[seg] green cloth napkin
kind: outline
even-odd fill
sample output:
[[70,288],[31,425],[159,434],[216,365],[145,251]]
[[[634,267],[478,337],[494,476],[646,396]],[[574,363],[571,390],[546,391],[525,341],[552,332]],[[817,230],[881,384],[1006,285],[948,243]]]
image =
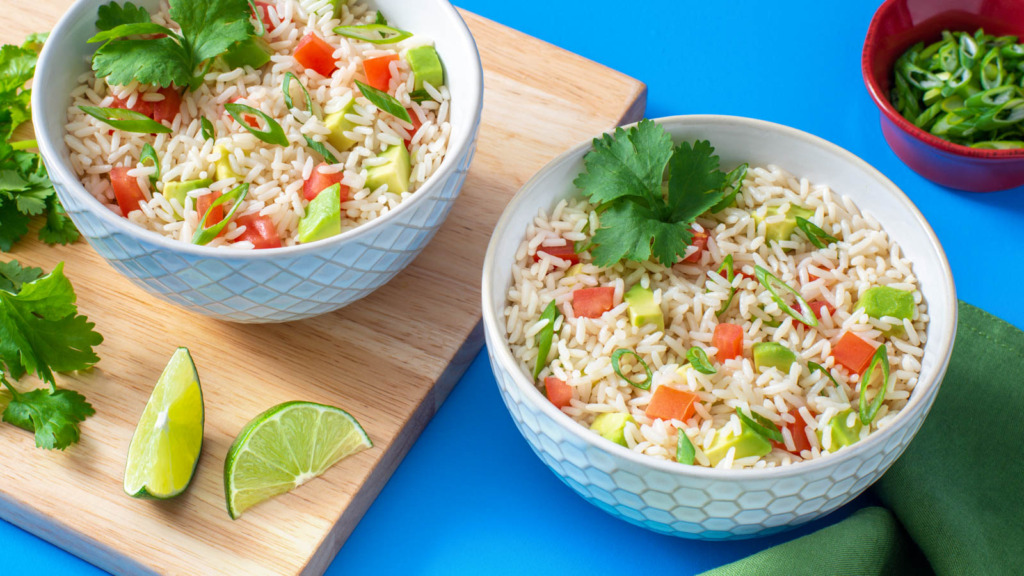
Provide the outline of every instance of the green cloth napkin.
[[958,330],[950,365],[931,411],[909,448],[872,489],[888,509],[867,507],[834,525],[709,572],[704,576],[899,575],[1024,575],[1024,332],[977,308],[960,301]]

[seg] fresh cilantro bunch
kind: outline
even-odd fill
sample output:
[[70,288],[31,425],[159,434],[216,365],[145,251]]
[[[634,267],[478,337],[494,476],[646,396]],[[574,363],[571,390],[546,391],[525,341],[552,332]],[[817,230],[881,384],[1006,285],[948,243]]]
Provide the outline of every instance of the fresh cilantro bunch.
[[98,77],[107,77],[110,84],[125,85],[136,79],[139,83],[166,87],[172,84],[196,90],[200,85],[213,60],[237,42],[245,40],[255,32],[250,20],[250,6],[248,0],[170,0],[170,17],[180,26],[180,33],[152,22],[146,9],[126,1],[123,6],[113,2],[99,7],[96,26],[101,31],[90,39],[89,43],[104,42],[93,57],[93,68]]
[[[63,262],[46,276],[39,268],[23,267],[16,261],[0,262],[0,382],[11,393],[11,399],[3,412],[3,421],[35,433],[36,446],[48,449],[63,449],[78,441],[80,436],[78,424],[96,412],[80,393],[55,387],[54,373],[82,370],[90,367],[99,360],[92,348],[102,342],[103,338],[93,330],[95,325],[77,313],[76,296],[69,280],[63,275]],[[18,379],[27,373],[33,373],[50,386],[20,393],[7,378]]]
[[39,232],[40,239],[50,244],[58,243],[66,244],[78,239],[78,232],[61,207],[40,156],[25,150],[36,145],[34,141],[9,142],[17,128],[31,118],[30,103],[31,91],[24,86],[33,77],[39,50],[46,38],[46,34],[35,34],[30,36],[22,46],[4,45],[0,50],[0,251],[7,251],[27,232],[31,217],[45,215],[45,223]]
[[[697,217],[710,209],[720,209],[731,202],[736,190],[736,171],[727,174],[719,170],[719,160],[709,142],[682,143],[675,147],[670,136],[661,125],[645,119],[636,126],[625,130],[621,128],[594,140],[592,149],[584,158],[586,170],[573,182],[596,207],[600,215],[600,227],[593,236],[591,248],[594,261],[598,266],[610,266],[623,259],[645,261],[653,257],[665,266],[671,266],[684,256],[693,236],[692,223]],[[662,186],[668,172],[667,189]]]

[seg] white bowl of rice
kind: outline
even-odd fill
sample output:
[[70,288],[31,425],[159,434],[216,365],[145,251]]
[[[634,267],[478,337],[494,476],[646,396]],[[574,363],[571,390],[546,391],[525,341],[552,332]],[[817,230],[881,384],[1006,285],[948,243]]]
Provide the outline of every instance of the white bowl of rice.
[[[594,145],[589,141],[561,155],[533,177],[509,204],[490,239],[483,275],[483,315],[488,351],[502,396],[522,435],[550,469],[586,500],[615,516],[660,533],[714,541],[771,534],[823,516],[853,499],[881,476],[910,443],[933,403],[951,354],[956,324],[956,294],[948,262],[934,232],[910,200],[888,179],[854,155],[826,141],[791,128],[752,119],[718,116],[681,116],[656,120],[676,143],[709,140],[725,171],[750,163],[732,205],[697,217],[691,231],[708,239],[687,247],[669,267],[653,259],[596,264],[593,231],[601,228],[597,200],[573,185]],[[769,229],[800,208],[804,222],[770,239]],[[727,323],[738,333],[735,350],[715,332]],[[809,221],[822,234],[820,247],[801,232]],[[553,327],[549,353],[540,359],[544,329]],[[767,356],[767,349],[786,349],[784,363]],[[785,295],[783,284],[797,293],[776,300],[768,286]],[[648,294],[647,302],[629,298],[633,289]],[[593,294],[604,294],[608,301],[595,309]]]
[[[268,62],[258,67],[217,60],[194,91],[171,86],[181,100],[170,115],[158,111],[169,99],[166,90],[134,81],[116,86],[92,72],[90,58],[100,43],[86,43],[97,31],[97,11],[110,0],[78,0],[60,20],[41,54],[33,92],[33,117],[40,149],[61,202],[89,243],[120,272],[151,293],[197,313],[236,322],[282,322],[312,317],[346,306],[388,282],[420,253],[444,221],[459,194],[475,150],[482,106],[482,69],[475,42],[458,12],[445,0],[409,3],[395,0],[268,0],[257,3]],[[80,107],[128,109],[162,122],[168,133],[151,134],[117,129],[83,111]],[[366,42],[336,31],[339,26],[366,35],[365,28],[385,21],[404,38],[395,43]],[[415,77],[411,52],[431,46],[444,71],[421,64],[424,77],[444,78],[437,86]],[[225,110],[233,104],[256,110],[279,125],[288,143],[270,141],[256,134],[273,126],[254,114],[239,113],[240,121]],[[333,66],[323,70],[323,59],[296,57],[305,39],[313,35],[323,42]],[[153,22],[178,32],[165,0],[142,0]],[[357,81],[377,88],[409,115],[392,113],[355,87]],[[341,202],[324,202],[316,221],[313,199],[326,189],[336,190]],[[222,196],[231,196],[217,214],[210,204]],[[160,169],[145,154],[147,145],[155,150]],[[290,103],[282,87],[290,72]],[[219,234],[200,234],[220,221]],[[315,105],[307,106],[304,89]]]

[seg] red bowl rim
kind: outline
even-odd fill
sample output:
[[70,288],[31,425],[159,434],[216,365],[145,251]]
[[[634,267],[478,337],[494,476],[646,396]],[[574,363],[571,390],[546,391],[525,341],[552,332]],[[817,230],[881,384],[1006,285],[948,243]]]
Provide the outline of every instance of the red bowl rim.
[[878,84],[871,70],[877,54],[875,37],[878,33],[882,15],[890,11],[897,2],[907,0],[886,0],[875,13],[868,29],[862,54],[862,75],[868,91],[876,105],[888,119],[906,133],[931,146],[952,155],[994,160],[1024,158],[1024,148],[1003,150],[979,149],[957,144],[940,138],[919,128],[906,119],[895,109]]

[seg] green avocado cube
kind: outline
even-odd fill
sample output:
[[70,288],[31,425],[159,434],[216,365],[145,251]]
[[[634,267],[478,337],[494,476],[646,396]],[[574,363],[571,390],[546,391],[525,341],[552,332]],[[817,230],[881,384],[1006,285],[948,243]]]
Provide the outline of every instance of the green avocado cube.
[[866,290],[857,303],[855,308],[864,308],[866,314],[877,319],[888,316],[903,319],[912,319],[915,308],[913,294],[908,291],[901,290],[886,286],[876,286]]
[[[207,178],[187,181],[182,181],[168,182],[164,184],[163,193],[165,199],[176,199],[184,209],[187,194],[192,191],[203,188],[207,188],[213,184],[213,180]],[[175,210],[177,219],[182,219],[183,215],[179,213]]]
[[229,68],[234,69],[248,66],[254,69],[259,69],[270,61],[273,50],[262,37],[251,36],[245,40],[237,42],[221,55],[222,62]]
[[624,300],[628,305],[630,319],[633,326],[640,327],[646,324],[654,324],[658,331],[664,331],[664,318],[660,306],[654,302],[653,290],[642,287],[638,282],[623,295]]
[[324,126],[331,131],[327,138],[328,142],[336,149],[341,152],[347,151],[355,145],[356,141],[351,139],[344,134],[345,131],[350,131],[356,127],[356,123],[346,118],[345,115],[353,113],[355,102],[353,98],[340,110],[328,115],[324,119]]
[[435,48],[431,46],[422,46],[408,50],[407,57],[411,70],[415,77],[414,90],[422,90],[425,82],[438,89],[444,84],[444,72],[442,64]]
[[218,145],[215,149],[220,153],[220,157],[216,162],[215,169],[217,180],[225,180],[231,178],[233,178],[240,181],[242,178],[232,169],[230,161],[230,151],[226,146]]
[[298,227],[298,238],[301,243],[307,243],[327,238],[341,233],[340,184],[335,184],[320,192],[307,206],[306,214],[300,219]]
[[826,435],[831,435],[831,445],[830,452],[834,452],[840,448],[850,446],[859,441],[859,436],[863,425],[858,417],[853,418],[854,422],[852,427],[846,425],[850,415],[855,413],[852,409],[848,409],[832,417],[826,426],[816,431],[822,446]]
[[408,192],[410,187],[411,162],[408,151],[403,144],[391,145],[377,157],[384,158],[387,162],[367,168],[366,187],[374,191],[384,184],[388,184],[388,191],[394,193]]
[[759,370],[763,367],[774,367],[784,373],[788,373],[792,364],[796,361],[796,357],[795,353],[784,346],[776,342],[763,342],[752,345],[752,353],[755,366],[755,370]]
[[[814,213],[813,211],[794,204],[790,204],[783,220],[776,222],[770,222],[765,225],[765,237],[766,241],[780,241],[790,239],[797,227],[796,217],[801,217],[808,220]],[[768,217],[780,214],[778,206],[771,206],[766,209],[765,218],[755,214],[754,218],[757,225],[759,225]]]
[[635,421],[629,413],[602,413],[597,416],[591,426],[591,430],[596,432],[603,437],[622,446],[627,446],[624,434],[624,429],[627,423]]
[[752,456],[763,456],[771,452],[772,447],[770,442],[745,424],[741,422],[741,431],[740,435],[728,434],[716,434],[711,446],[704,453],[710,460],[712,466],[716,466],[721,460],[725,458],[730,448],[735,448],[734,458],[737,459]]

